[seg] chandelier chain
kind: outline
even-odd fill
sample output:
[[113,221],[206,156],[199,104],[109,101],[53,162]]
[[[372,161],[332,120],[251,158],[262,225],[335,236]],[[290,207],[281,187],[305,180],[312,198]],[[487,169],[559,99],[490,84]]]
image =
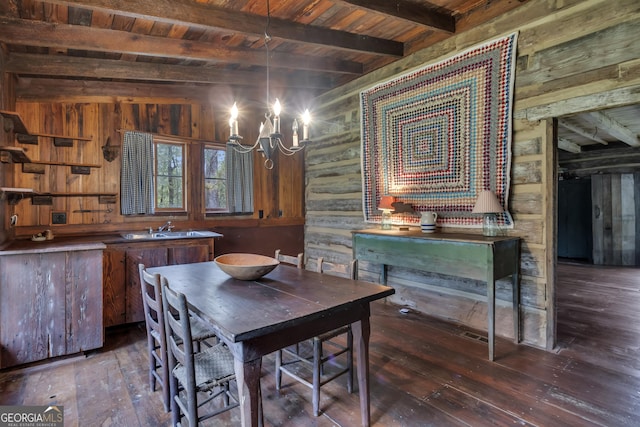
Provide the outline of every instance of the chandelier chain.
[[269,0],[267,0],[267,19],[265,28],[264,41],[265,46],[266,50],[266,86],[266,98],[269,114],[271,109],[270,105],[270,61],[269,42],[271,41],[271,37],[269,33],[271,15],[270,14],[270,4]]
[[[237,119],[238,111],[237,107],[235,103],[232,109],[229,123],[230,127],[230,135],[228,144],[236,151],[242,153],[249,153],[255,149],[263,155],[265,159],[264,164],[267,169],[272,169],[274,165],[274,156],[279,152],[286,156],[291,156],[303,149],[308,140],[308,129],[309,113],[306,109],[303,119],[303,138],[300,142],[298,135],[298,124],[295,118],[292,127],[292,143],[291,147],[285,147],[283,140],[283,136],[280,132],[280,116],[281,106],[277,98],[274,106],[271,106],[270,99],[270,55],[269,44],[272,39],[269,33],[271,20],[270,5],[270,1],[266,0],[267,12],[267,16],[264,34],[264,43],[266,54],[266,92],[267,110],[265,114],[265,121],[261,123],[259,135],[256,141],[253,145],[246,145],[242,143],[242,137],[238,133],[238,123]],[[272,112],[275,116],[272,122]]]

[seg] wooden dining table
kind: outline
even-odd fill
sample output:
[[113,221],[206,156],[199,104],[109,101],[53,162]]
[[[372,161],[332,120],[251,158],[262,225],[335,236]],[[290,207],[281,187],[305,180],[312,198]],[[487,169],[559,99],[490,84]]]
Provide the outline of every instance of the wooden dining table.
[[234,356],[236,380],[238,387],[242,426],[262,426],[260,379],[262,357],[277,350],[343,326],[351,324],[353,332],[362,426],[370,426],[369,384],[369,362],[368,352],[370,332],[370,303],[393,294],[394,288],[368,282],[348,279],[282,265],[258,280],[246,281],[234,279],[219,269],[214,261],[149,268],[151,274],[158,273],[165,277],[171,289],[185,294],[191,311],[211,326],[222,341],[226,343]]

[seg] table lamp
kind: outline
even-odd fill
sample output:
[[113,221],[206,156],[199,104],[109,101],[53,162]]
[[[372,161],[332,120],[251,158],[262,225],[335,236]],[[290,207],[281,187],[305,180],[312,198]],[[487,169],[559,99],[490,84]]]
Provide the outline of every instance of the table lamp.
[[386,230],[390,230],[392,222],[391,212],[395,209],[393,205],[396,199],[392,196],[386,195],[381,197],[380,202],[378,209],[382,211],[381,229]]
[[484,214],[483,223],[483,236],[497,236],[498,232],[497,213],[503,212],[504,210],[500,204],[495,194],[489,190],[483,190],[479,194],[472,212],[475,213],[480,213]]

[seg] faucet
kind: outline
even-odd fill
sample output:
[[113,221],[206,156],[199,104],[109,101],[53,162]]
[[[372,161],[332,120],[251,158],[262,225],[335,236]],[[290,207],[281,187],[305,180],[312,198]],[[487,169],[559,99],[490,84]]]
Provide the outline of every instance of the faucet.
[[175,226],[173,226],[171,221],[167,221],[166,223],[161,226],[158,227],[158,232],[161,232],[165,230],[166,228],[170,233]]

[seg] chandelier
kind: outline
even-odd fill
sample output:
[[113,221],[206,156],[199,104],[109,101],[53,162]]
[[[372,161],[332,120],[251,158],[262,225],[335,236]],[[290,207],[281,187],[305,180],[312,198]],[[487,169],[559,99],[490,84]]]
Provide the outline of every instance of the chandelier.
[[268,110],[265,114],[265,121],[260,124],[259,135],[254,145],[246,145],[241,142],[243,138],[238,133],[238,108],[235,101],[231,110],[229,122],[230,132],[228,144],[235,150],[242,153],[248,153],[255,149],[262,154],[265,159],[264,165],[268,169],[272,169],[274,164],[273,157],[279,151],[285,155],[290,156],[302,150],[309,141],[309,126],[311,118],[308,108],[301,116],[302,126],[302,140],[298,133],[299,127],[298,120],[294,119],[292,126],[291,146],[285,146],[281,129],[281,118],[282,106],[277,98],[272,107],[269,103],[270,90],[269,86],[270,80],[269,43],[271,39],[269,34],[270,14],[269,0],[267,0],[267,21],[264,42],[267,54],[266,65],[266,98]]

